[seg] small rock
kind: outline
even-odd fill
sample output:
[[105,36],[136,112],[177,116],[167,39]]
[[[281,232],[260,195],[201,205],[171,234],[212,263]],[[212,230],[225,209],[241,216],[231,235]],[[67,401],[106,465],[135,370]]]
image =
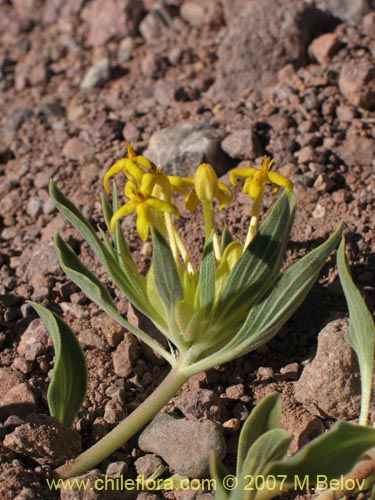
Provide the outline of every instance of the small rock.
[[139,26],[139,30],[146,43],[151,45],[159,43],[161,38],[170,25],[172,21],[171,15],[166,5],[160,4],[154,6],[144,18],[141,22]]
[[81,438],[79,433],[60,424],[57,421],[46,415],[34,415],[29,417],[29,422],[19,426],[11,433],[6,435],[4,441],[4,445],[16,452],[31,457],[36,461],[42,465],[58,466],[81,452]]
[[232,432],[235,432],[239,430],[240,428],[241,423],[239,419],[237,418],[232,418],[223,423],[223,428]]
[[[139,446],[143,451],[154,453],[162,458],[169,466],[171,470],[181,475],[185,475],[192,478],[204,477],[208,472],[210,454],[214,451],[220,461],[225,455],[226,451],[224,439],[221,432],[215,424],[209,421],[201,422],[190,421],[183,419],[178,420],[166,414],[159,413],[150,424],[142,433],[139,438]],[[185,452],[189,449],[189,453]]]
[[33,361],[39,356],[47,351],[50,338],[48,331],[46,327],[43,322],[39,319],[34,319],[29,325],[25,331],[22,335],[17,350],[20,356],[24,358],[28,361]]
[[188,0],[183,3],[180,10],[180,16],[192,26],[199,28],[205,25],[219,25],[223,20],[223,15],[221,5],[215,0],[205,0],[205,2],[201,2],[198,0]]
[[100,331],[103,335],[110,347],[117,347],[124,337],[125,329],[106,314],[104,313],[95,317],[92,321],[92,325]]
[[330,61],[334,54],[336,54],[342,45],[338,38],[336,34],[332,33],[326,33],[314,39],[309,48],[309,54],[320,64],[324,64]]
[[336,150],[336,154],[349,166],[362,165],[371,165],[375,154],[375,144],[373,139],[365,137],[355,135],[351,135],[346,138]]
[[141,132],[137,126],[133,123],[129,122],[125,124],[125,125],[122,132],[123,137],[127,142],[132,143],[139,141],[141,137]]
[[151,78],[160,78],[164,75],[165,63],[163,57],[156,53],[152,52],[146,52],[145,56],[141,59],[141,71],[143,76]]
[[375,65],[371,62],[354,60],[344,63],[341,69],[338,82],[340,91],[348,100],[352,104],[357,107],[361,107],[370,110],[375,108]]
[[327,192],[335,186],[335,182],[325,173],[320,173],[322,174],[319,174],[314,183],[314,187],[319,191],[323,192]]
[[22,373],[26,374],[31,372],[32,370],[33,364],[32,362],[20,357],[16,357],[14,361],[12,366],[17,370],[18,370]]
[[365,34],[372,36],[375,34],[375,12],[370,12],[370,13],[366,15],[363,19],[362,24],[362,29]]
[[319,334],[317,352],[314,360],[305,367],[299,380],[294,383],[296,400],[305,406],[312,414],[337,419],[353,419],[358,417],[360,409],[360,378],[358,362],[355,354],[345,339],[345,335],[348,325],[347,319],[338,319],[329,323]]
[[255,134],[248,130],[239,130],[230,134],[221,142],[221,146],[224,152],[226,152],[231,158],[236,159],[252,159],[256,157],[261,155],[262,150],[261,145],[258,138]]
[[245,394],[244,389],[244,384],[240,383],[241,384],[238,384],[227,387],[226,391],[226,395],[229,399],[233,399],[235,400],[239,399]]
[[134,463],[138,476],[143,476],[145,479],[152,475],[159,467],[163,465],[162,460],[158,457],[152,454],[147,454],[137,459]]
[[215,392],[207,389],[198,389],[196,390],[182,391],[180,395],[173,399],[174,404],[183,414],[188,419],[193,420],[210,419],[208,420],[222,421],[222,411],[223,413],[222,402]]
[[160,130],[154,133],[151,137],[149,141],[148,147],[144,154],[158,165],[163,166],[166,173],[176,175],[186,176],[193,175],[194,171],[201,163],[207,162],[213,165],[219,176],[223,174],[229,169],[229,160],[220,148],[220,143],[224,135],[218,130],[208,125],[196,123],[187,122],[177,126]]
[[[61,488],[60,493],[60,500],[124,500],[124,493],[121,489],[121,485],[116,486],[116,482],[115,481],[113,489],[111,484],[106,476],[98,470],[93,470],[81,476],[76,476],[69,488]],[[85,488],[81,487],[85,484]]]
[[125,418],[126,414],[122,405],[119,401],[112,401],[112,400],[107,403],[106,403],[104,411],[104,419],[107,423],[112,424],[116,424],[120,422]]
[[82,329],[78,335],[78,339],[80,343],[84,349],[93,347],[100,350],[107,351],[109,350],[108,344],[105,341],[105,340],[92,329]]
[[126,333],[124,340],[117,346],[116,351],[112,354],[113,360],[114,370],[115,374],[121,377],[128,377],[132,372],[134,364],[138,357],[139,351],[139,345],[138,341],[135,336],[130,333]]
[[89,26],[88,42],[90,45],[97,46],[105,45],[110,39],[120,39],[126,36],[134,36],[137,32],[139,23],[144,11],[142,0],[107,0],[103,3],[102,0],[94,0],[86,4],[82,12],[82,19],[87,22]]
[[95,152],[94,148],[92,146],[85,142],[76,138],[70,138],[65,144],[62,151],[63,155],[72,160],[81,163],[86,163],[90,161],[94,158]]
[[0,417],[2,418],[13,414],[18,415],[22,415],[31,412],[35,411],[36,407],[36,402],[35,397],[28,384],[26,383],[18,383],[15,385],[6,392],[2,392],[2,396],[0,400]]
[[111,66],[109,58],[103,58],[95,64],[89,68],[84,77],[79,87],[83,90],[92,89],[100,86],[110,80],[111,74]]
[[257,371],[257,380],[261,381],[272,380],[274,377],[274,370],[270,367],[259,367]]
[[125,37],[119,44],[119,46],[117,52],[117,60],[119,64],[122,64],[132,59],[135,47],[135,43],[133,38],[131,37]]
[[122,476],[126,474],[128,470],[128,465],[126,462],[120,461],[116,461],[118,462],[113,462],[108,465],[106,471],[106,475],[114,477],[117,477]]
[[285,366],[280,369],[280,374],[283,375],[283,379],[288,380],[296,380],[298,379],[299,371],[299,364],[295,362],[296,363],[291,363]]
[[315,207],[312,213],[312,216],[317,219],[321,219],[325,218],[326,214],[326,208],[320,204],[318,203]]

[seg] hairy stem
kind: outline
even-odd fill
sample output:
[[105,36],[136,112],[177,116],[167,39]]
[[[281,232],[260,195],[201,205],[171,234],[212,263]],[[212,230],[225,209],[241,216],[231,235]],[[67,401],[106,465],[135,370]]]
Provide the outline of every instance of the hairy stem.
[[103,438],[90,448],[74,459],[56,469],[55,473],[61,478],[64,479],[79,475],[94,467],[105,459],[114,452],[144,427],[160,410],[177,392],[187,380],[189,376],[179,365],[172,369],[168,375],[155,391],[132,413]]

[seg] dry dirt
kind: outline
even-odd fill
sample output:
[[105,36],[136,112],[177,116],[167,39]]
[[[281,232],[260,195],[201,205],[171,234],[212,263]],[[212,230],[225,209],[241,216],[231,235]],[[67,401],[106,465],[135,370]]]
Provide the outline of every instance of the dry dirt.
[[[274,156],[277,170],[293,179],[299,205],[283,267],[287,267],[326,238],[342,219],[345,223],[347,253],[354,278],[373,313],[374,309],[375,248],[375,162],[375,15],[364,1],[352,2],[353,10],[340,7],[340,2],[320,2],[318,18],[304,11],[312,7],[298,0],[256,1],[247,0],[164,0],[43,0],[0,0],[0,314],[0,377],[4,394],[0,398],[0,437],[7,446],[1,445],[0,495],[2,499],[60,499],[60,493],[50,493],[44,480],[50,466],[59,462],[49,421],[34,416],[48,414],[46,394],[53,361],[53,345],[26,300],[33,299],[59,313],[72,326],[84,348],[89,372],[89,391],[73,427],[81,436],[83,450],[96,441],[139,404],[165,376],[169,368],[125,332],[106,319],[60,271],[50,241],[57,230],[112,290],[111,284],[76,231],[59,215],[48,197],[48,179],[52,178],[94,224],[101,224],[100,199],[103,176],[109,166],[125,154],[125,141],[132,142],[137,152],[144,152],[154,131],[190,121],[209,125],[223,133],[222,147],[227,155],[228,167],[260,164],[263,154]],[[224,463],[233,469],[239,430],[254,405],[268,392],[276,390],[283,394],[283,426],[295,434],[291,453],[346,415],[315,414],[294,398],[294,384],[316,352],[318,333],[334,316],[346,315],[346,304],[339,285],[334,256],[327,261],[317,283],[300,309],[267,346],[234,362],[194,377],[167,408],[172,414],[194,420],[214,420],[222,431],[228,448]],[[251,206],[245,195],[237,193],[235,204],[219,215],[237,238],[244,238]],[[103,473],[109,463],[120,461],[127,477],[136,477],[135,461],[143,455],[136,436],[100,467]],[[178,225],[189,247],[199,250],[202,240],[199,211],[193,217],[185,213]],[[129,245],[142,272],[148,269],[150,248],[139,240],[130,219],[124,222]],[[43,427],[51,451],[45,461],[31,441]],[[113,289],[121,313],[128,314],[128,302]],[[69,447],[80,446],[78,435],[69,433]],[[99,65],[100,75],[90,79],[86,71]],[[14,445],[22,424],[29,434]],[[266,209],[272,205],[272,196],[265,197]],[[87,496],[83,498],[116,498],[112,496]]]

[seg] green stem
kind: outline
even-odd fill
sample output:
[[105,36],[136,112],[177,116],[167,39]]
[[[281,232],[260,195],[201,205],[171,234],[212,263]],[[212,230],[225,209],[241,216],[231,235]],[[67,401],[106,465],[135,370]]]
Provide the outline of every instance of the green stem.
[[214,252],[216,260],[220,261],[221,259],[220,241],[215,227],[213,206],[211,201],[207,200],[202,201],[205,232],[205,239],[208,240],[213,232],[213,240]]
[[187,372],[181,367],[182,363],[172,369],[168,375],[155,391],[138,407],[125,419],[104,437],[95,444],[72,461],[68,462],[56,469],[56,473],[60,478],[65,479],[79,475],[94,467],[105,459],[114,452],[144,427],[178,391],[189,378]]

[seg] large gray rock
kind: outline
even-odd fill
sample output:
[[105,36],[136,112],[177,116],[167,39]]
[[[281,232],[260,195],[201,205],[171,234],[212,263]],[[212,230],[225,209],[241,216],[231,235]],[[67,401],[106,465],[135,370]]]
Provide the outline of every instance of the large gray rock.
[[[302,0],[270,0],[254,1],[243,3],[234,0],[226,1],[225,12],[231,11],[239,13],[232,20],[228,28],[228,32],[219,49],[219,58],[217,66],[217,79],[212,89],[213,93],[226,94],[233,97],[237,97],[244,91],[249,92],[255,89],[260,89],[274,83],[278,71],[288,63],[300,65],[307,61],[307,49],[314,36],[328,30],[331,21],[328,14],[306,3]],[[236,10],[230,9],[230,3],[242,5]]]
[[295,385],[295,399],[304,405],[312,414],[325,417],[351,419],[358,417],[360,410],[360,397],[361,393],[359,368],[356,355],[345,339],[345,335],[348,325],[347,319],[338,319],[329,323],[319,334],[317,351],[315,359],[305,367],[299,380]]
[[200,164],[206,162],[212,164],[218,174],[221,175],[230,169],[230,160],[221,149],[220,144],[224,134],[220,131],[208,125],[197,123],[187,122],[177,126],[163,129],[156,132],[151,136],[148,147],[144,154],[148,158],[154,162],[158,166],[163,166],[165,173],[186,176],[191,175]]
[[153,453],[161,457],[169,466],[171,470],[183,476],[194,478],[204,477],[208,472],[209,461],[211,452],[215,452],[218,458],[221,459],[225,456],[226,451],[225,442],[220,429],[211,421],[200,422],[183,419],[176,419],[167,414],[159,413],[139,437],[139,446],[141,450]]
[[341,19],[349,22],[354,24],[362,20],[362,19],[371,9],[371,0],[318,0],[317,4],[320,8],[326,9],[330,12],[335,16]]

